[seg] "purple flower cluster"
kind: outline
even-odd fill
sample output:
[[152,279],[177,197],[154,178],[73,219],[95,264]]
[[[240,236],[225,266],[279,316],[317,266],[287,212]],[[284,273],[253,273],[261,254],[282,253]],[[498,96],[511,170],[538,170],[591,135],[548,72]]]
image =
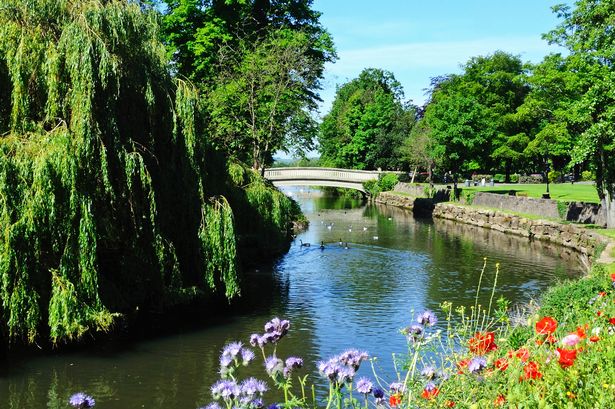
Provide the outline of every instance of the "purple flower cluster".
[[428,365],[429,366],[425,366],[421,371],[421,375],[428,379],[429,380],[434,379],[437,377],[437,373],[436,369],[432,366]]
[[437,318],[435,314],[431,311],[430,310],[426,310],[417,317],[417,322],[422,325],[427,326],[432,326],[436,324],[437,322]]
[[296,369],[303,367],[303,359],[298,357],[288,357],[285,362],[285,366],[283,370],[283,374],[284,378],[288,379],[291,375],[293,370]]
[[405,391],[405,387],[403,383],[399,382],[394,382],[389,385],[389,387],[391,394],[395,394],[398,393],[403,394]]
[[[239,384],[233,380],[221,380],[212,385],[211,390],[212,395],[215,400],[223,399],[227,404],[239,401],[241,407],[256,409],[263,407],[262,394],[268,390],[268,388],[265,382],[252,377]],[[220,405],[215,402],[201,409],[220,409]]]
[[275,344],[279,342],[288,332],[290,328],[290,321],[286,320],[281,320],[276,317],[270,321],[266,323],[264,327],[265,331],[263,335],[256,334],[252,334],[250,338],[250,344],[255,347],[257,346],[263,348],[265,344],[271,343]]
[[250,362],[254,360],[255,356],[254,352],[248,348],[244,348],[242,342],[233,342],[224,346],[219,360],[220,368],[220,374],[222,378],[228,378],[231,373],[233,372],[235,367],[241,364],[247,366]]
[[373,383],[368,379],[364,377],[363,377],[358,380],[356,384],[356,388],[357,392],[361,393],[366,395],[372,392],[373,388]]
[[354,349],[350,349],[337,356],[332,357],[327,361],[322,361],[318,363],[319,372],[331,382],[337,385],[342,385],[351,382],[362,361],[368,359],[368,354]]
[[275,356],[270,356],[265,359],[265,369],[267,373],[270,377],[275,378],[279,375],[283,373],[284,367],[284,362],[280,359]]
[[69,403],[72,407],[82,409],[89,408],[93,408],[95,405],[95,400],[90,396],[82,392],[71,395],[69,399]]
[[425,385],[424,389],[425,391],[430,392],[434,391],[436,388],[436,384],[432,382],[429,382]]
[[384,392],[381,388],[377,387],[372,390],[373,396],[374,396],[376,405],[379,406],[384,405],[385,402],[384,397]]
[[480,373],[487,365],[487,360],[483,357],[478,356],[471,359],[471,360],[468,364],[468,371],[471,373]]

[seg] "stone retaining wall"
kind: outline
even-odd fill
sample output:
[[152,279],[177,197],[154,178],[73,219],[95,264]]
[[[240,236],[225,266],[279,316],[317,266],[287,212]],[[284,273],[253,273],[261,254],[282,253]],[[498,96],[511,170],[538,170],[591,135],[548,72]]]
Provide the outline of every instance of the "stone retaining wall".
[[[490,207],[505,210],[536,215],[542,217],[557,219],[578,223],[590,224],[594,224],[602,226],[606,226],[606,215],[599,204],[576,202],[565,203],[550,199],[543,199],[483,192],[476,192],[469,204],[479,206]],[[461,198],[465,197],[462,193]]]
[[433,210],[433,217],[446,219],[492,229],[521,236],[550,242],[573,249],[592,258],[595,254],[598,248],[606,246],[610,240],[584,228],[569,224],[563,224],[550,221],[529,219],[518,216],[502,213],[498,211],[467,207],[446,203],[438,203]]

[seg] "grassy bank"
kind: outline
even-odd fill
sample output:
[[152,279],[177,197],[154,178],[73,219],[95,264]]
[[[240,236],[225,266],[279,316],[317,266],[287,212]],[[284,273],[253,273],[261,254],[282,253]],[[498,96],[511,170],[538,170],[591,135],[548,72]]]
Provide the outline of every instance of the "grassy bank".
[[[600,203],[596,188],[593,184],[568,184],[563,183],[559,184],[550,184],[549,188],[551,199],[569,202],[575,202]],[[536,198],[541,198],[542,194],[546,192],[546,184],[506,184],[491,186],[475,186],[467,187],[459,185],[464,191],[478,191],[492,193],[506,194],[510,191],[514,191],[517,196],[526,196]]]

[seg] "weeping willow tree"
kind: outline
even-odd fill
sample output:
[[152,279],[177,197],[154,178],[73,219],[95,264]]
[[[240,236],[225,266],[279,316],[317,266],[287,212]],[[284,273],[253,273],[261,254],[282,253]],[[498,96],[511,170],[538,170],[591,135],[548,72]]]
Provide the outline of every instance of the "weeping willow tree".
[[[136,309],[154,311],[201,296],[221,294],[230,300],[241,292],[237,268],[237,233],[232,207],[239,203],[260,215],[272,211],[274,216],[258,216],[281,227],[290,213],[264,209],[266,193],[248,194],[229,175],[225,159],[211,149],[204,132],[204,115],[198,93],[192,85],[170,77],[164,48],[158,41],[157,15],[132,1],[48,0],[0,0],[0,330],[5,340],[31,342],[48,337],[53,343],[69,341],[87,332],[109,329],[119,314]],[[291,203],[279,196],[275,203]]]

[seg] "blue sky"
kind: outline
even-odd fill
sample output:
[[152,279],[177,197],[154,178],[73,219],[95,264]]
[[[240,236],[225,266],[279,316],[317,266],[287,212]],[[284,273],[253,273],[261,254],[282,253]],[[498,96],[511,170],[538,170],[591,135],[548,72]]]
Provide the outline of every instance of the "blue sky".
[[322,12],[321,23],[332,34],[337,50],[339,59],[336,63],[327,65],[321,96],[324,101],[321,108],[321,115],[327,114],[335,94],[336,84],[342,84],[356,77],[365,68],[381,68],[391,71],[403,86],[406,98],[421,106],[425,100],[424,89],[428,87],[431,77],[460,71],[459,65],[467,61],[470,57],[490,54],[498,50],[520,55],[523,61],[539,62],[547,53],[562,51],[542,40],[541,35],[555,27],[558,22],[550,7],[565,0],[390,0],[371,1],[361,0],[315,0],[312,8]]

